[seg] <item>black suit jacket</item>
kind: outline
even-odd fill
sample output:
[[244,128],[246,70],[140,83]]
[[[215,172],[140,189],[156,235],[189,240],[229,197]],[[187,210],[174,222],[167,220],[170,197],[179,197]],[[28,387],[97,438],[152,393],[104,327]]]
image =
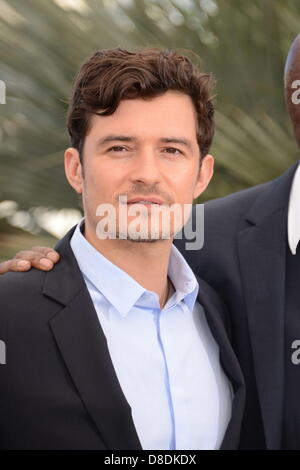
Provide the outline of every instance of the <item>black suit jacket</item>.
[[284,377],[284,317],[285,295],[285,261],[287,242],[287,214],[291,185],[298,163],[276,180],[206,203],[204,211],[204,247],[198,251],[185,251],[184,240],[176,240],[175,244],[186,258],[195,273],[204,278],[211,286],[215,288],[225,302],[231,317],[233,346],[239,360],[246,382],[247,396],[241,441],[241,448],[257,449],[266,447],[270,449],[279,449],[281,444],[283,409]]
[[[131,409],[124,396],[113,367],[105,337],[86,286],[69,243],[73,228],[56,247],[61,255],[61,261],[48,273],[33,269],[27,273],[8,273],[0,278],[0,337],[6,344],[7,359],[5,365],[0,365],[0,449],[63,449],[142,450],[132,419]],[[212,333],[220,347],[220,354],[224,369],[231,380],[235,393],[232,416],[222,443],[222,449],[235,449],[238,445],[245,399],[245,388],[241,371],[226,333],[226,313],[218,296],[204,281],[198,279],[200,286],[199,302],[203,305]]]

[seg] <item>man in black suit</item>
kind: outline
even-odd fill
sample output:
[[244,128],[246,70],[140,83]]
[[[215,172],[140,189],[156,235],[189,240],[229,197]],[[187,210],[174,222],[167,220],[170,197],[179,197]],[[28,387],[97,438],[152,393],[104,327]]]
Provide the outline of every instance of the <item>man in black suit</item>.
[[[196,274],[206,280],[220,294],[230,314],[232,323],[232,343],[242,368],[247,388],[247,397],[240,444],[241,448],[293,449],[300,448],[300,409],[298,405],[299,387],[300,326],[298,322],[300,306],[299,292],[300,258],[298,243],[300,236],[300,171],[298,162],[276,180],[205,204],[205,241],[203,249],[196,252],[185,250],[185,240],[174,241]],[[300,57],[300,34],[290,48],[285,69],[285,97],[297,142],[300,147],[300,112],[299,103]],[[40,267],[41,258],[49,256],[44,262],[57,261],[55,253],[49,249],[39,248],[34,252],[20,252],[16,259],[6,262],[1,269],[27,269],[32,265]],[[19,258],[27,261],[27,266],[18,268],[17,264]]]
[[[55,246],[62,260],[49,273],[34,269],[27,273],[8,273],[0,278],[0,338],[6,349],[5,361],[0,364],[0,448],[5,449],[234,449],[238,447],[245,399],[243,376],[227,335],[228,315],[214,290],[194,274],[171,241],[183,224],[174,219],[155,218],[157,206],[167,216],[173,204],[182,209],[205,189],[213,173],[213,158],[208,152],[213,134],[213,108],[210,97],[209,76],[201,73],[187,58],[175,52],[146,49],[135,53],[120,49],[97,51],[83,66],[75,82],[68,115],[68,126],[72,146],[65,151],[65,171],[69,183],[82,198],[85,218]],[[139,228],[131,231],[134,212],[140,211]],[[104,205],[106,210],[114,209],[114,215],[103,223]],[[127,199],[120,205],[120,196]],[[117,230],[111,224],[117,221]]]

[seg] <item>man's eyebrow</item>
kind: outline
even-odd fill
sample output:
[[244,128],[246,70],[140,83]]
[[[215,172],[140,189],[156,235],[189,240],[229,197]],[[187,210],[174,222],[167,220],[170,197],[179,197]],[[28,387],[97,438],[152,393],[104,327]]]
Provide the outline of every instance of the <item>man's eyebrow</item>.
[[110,134],[112,135],[108,135],[98,140],[96,144],[98,146],[100,146],[110,142],[117,141],[130,142],[138,140],[135,137],[126,135],[114,135]]
[[167,137],[165,138],[161,138],[160,141],[164,143],[175,143],[184,145],[189,148],[192,149],[192,143],[190,140],[183,138],[171,137]]
[[[136,137],[127,135],[116,135],[110,134],[100,139],[96,142],[97,147],[114,141],[129,142],[134,142],[138,140]],[[163,143],[175,143],[184,145],[189,148],[192,149],[192,142],[189,140],[184,138],[180,138],[171,136],[172,137],[168,137],[160,138],[159,141]]]

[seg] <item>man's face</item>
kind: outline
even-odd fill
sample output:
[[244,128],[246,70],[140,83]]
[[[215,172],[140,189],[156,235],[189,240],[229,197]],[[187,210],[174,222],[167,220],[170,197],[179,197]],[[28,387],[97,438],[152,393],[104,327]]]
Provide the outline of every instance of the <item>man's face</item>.
[[[196,136],[196,116],[191,98],[187,95],[173,91],[169,91],[160,96],[146,100],[140,98],[121,101],[116,111],[111,116],[101,116],[95,115],[91,118],[90,129],[86,136],[83,151],[83,169],[80,165],[78,151],[72,147],[65,152],[66,173],[70,183],[78,193],[82,193],[86,224],[90,229],[96,231],[96,226],[100,219],[96,214],[98,205],[110,203],[116,209],[117,227],[120,220],[119,196],[126,196],[129,202],[133,199],[145,200],[156,197],[162,205],[161,209],[166,210],[175,203],[183,208],[184,204],[190,204],[206,187],[212,175],[213,161],[212,156],[206,156],[199,173],[200,152]],[[158,206],[149,204],[143,214],[142,219],[150,229],[149,222]],[[161,236],[163,229],[163,223],[161,219],[156,229]],[[128,215],[126,222],[128,226],[136,216]],[[182,227],[177,227],[175,233]],[[142,207],[135,205],[135,209]],[[125,229],[121,226],[121,232]]]

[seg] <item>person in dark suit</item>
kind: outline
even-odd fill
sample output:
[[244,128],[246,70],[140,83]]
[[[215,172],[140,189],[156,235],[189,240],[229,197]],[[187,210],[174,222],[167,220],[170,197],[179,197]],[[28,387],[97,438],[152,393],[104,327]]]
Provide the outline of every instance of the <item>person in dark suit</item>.
[[[172,242],[180,226],[169,218],[169,223],[154,217],[156,205],[167,215],[172,204],[189,205],[207,187],[213,171],[213,158],[208,152],[213,134],[213,108],[210,96],[209,76],[200,72],[187,58],[175,52],[152,49],[130,52],[120,48],[98,51],[84,63],[76,79],[68,113],[68,126],[72,146],[65,151],[65,171],[69,183],[82,198],[85,218],[55,246],[61,260],[50,272],[34,269],[27,273],[10,272],[0,277],[0,338],[6,349],[5,360],[0,363],[0,449],[100,449],[104,450],[165,449],[234,449],[238,448],[245,401],[245,386],[242,373],[230,342],[230,329],[228,313],[214,290],[193,272]],[[130,231],[133,211],[144,208],[137,231]],[[115,210],[115,217],[103,220],[103,207]],[[154,221],[154,236],[144,231]],[[120,196],[126,196],[126,201],[120,207]],[[117,220],[117,231],[109,224]]]
[[[247,388],[247,397],[241,435],[240,449],[300,449],[300,409],[298,405],[300,364],[300,333],[299,316],[300,304],[298,279],[300,274],[300,256],[298,244],[300,237],[300,169],[298,161],[288,170],[275,180],[205,204],[205,246],[196,252],[185,250],[185,240],[175,239],[174,243],[184,256],[195,273],[207,281],[218,293],[226,305],[232,321],[232,345],[241,365]],[[285,96],[296,140],[300,147],[300,114],[299,99],[300,59],[300,34],[292,44],[286,62],[284,77]],[[29,269],[31,265],[44,269],[58,260],[56,253],[49,249],[38,247],[32,251],[19,253],[16,259],[7,261],[2,270]],[[19,260],[28,264],[23,267],[16,267]],[[39,264],[44,258],[45,268]]]

